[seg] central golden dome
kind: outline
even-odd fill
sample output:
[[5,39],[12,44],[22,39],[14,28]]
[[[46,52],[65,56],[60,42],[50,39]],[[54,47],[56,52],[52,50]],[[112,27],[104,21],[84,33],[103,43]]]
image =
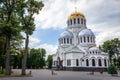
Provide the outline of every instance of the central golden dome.
[[79,12],[75,11],[75,12],[71,14],[68,18],[70,19],[75,18],[85,18],[84,14],[83,14]]

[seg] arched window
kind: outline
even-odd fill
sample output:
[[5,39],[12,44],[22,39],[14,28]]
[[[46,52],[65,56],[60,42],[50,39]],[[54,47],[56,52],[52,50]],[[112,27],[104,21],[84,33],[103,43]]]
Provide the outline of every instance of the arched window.
[[93,53],[94,55],[94,50]]
[[98,59],[98,65],[101,66],[102,66],[102,64],[101,59]]
[[76,19],[74,17],[74,24],[76,24]]
[[96,55],[98,52],[99,51],[96,51]]
[[84,24],[86,24],[86,20],[84,18]]
[[95,59],[92,59],[92,66],[95,66]]
[[62,45],[63,43],[63,38],[61,41]]
[[66,44],[66,39],[64,37],[64,44]]
[[82,37],[80,39],[82,44]]
[[80,24],[80,21],[78,17],[77,22],[78,20],[78,24]]
[[84,42],[86,42],[85,35],[84,37]]
[[83,24],[83,19],[81,19],[81,24]]
[[89,41],[89,37],[87,37],[88,43]]
[[90,53],[91,55],[91,50]]
[[72,19],[70,19],[70,22],[72,26]]
[[71,66],[71,60],[69,58],[67,61],[67,66]]
[[89,66],[89,62],[87,58],[86,61],[86,66]]
[[77,58],[76,61],[76,66],[79,66],[79,62]]
[[69,27],[69,20],[67,22]]
[[92,41],[92,36],[91,38],[91,43]]
[[69,38],[67,38],[67,44],[69,44]]
[[108,60],[104,59],[104,66],[107,66],[107,61]]

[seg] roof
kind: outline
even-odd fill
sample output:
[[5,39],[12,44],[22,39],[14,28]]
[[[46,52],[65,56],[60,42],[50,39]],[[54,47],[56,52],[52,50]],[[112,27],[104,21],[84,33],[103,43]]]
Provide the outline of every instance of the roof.
[[75,18],[85,18],[84,14],[83,14],[80,12],[75,11],[75,12],[71,14],[68,18],[70,19]]
[[83,29],[83,30],[79,32],[78,36],[85,36],[83,35],[91,36],[95,36],[93,32],[89,29]]

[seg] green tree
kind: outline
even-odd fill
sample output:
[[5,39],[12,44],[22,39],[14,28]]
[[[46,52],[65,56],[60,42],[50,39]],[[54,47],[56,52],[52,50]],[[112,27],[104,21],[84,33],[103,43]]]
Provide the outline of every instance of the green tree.
[[117,69],[114,64],[110,64],[108,67],[108,73],[112,75],[113,77],[113,74],[118,74]]
[[44,68],[42,67],[45,66],[45,62],[46,50],[42,48],[40,48],[37,50],[41,53],[40,56],[40,68]]
[[21,52],[20,51],[22,47],[23,40],[24,38],[20,35],[15,36],[17,37],[12,37],[12,38],[10,42],[11,43],[10,47],[11,61],[11,66],[13,66],[13,68],[18,68],[19,64],[20,66],[21,56]]
[[1,66],[3,71],[3,69],[5,66],[4,67],[5,56],[4,51],[5,53],[5,37],[4,36],[0,36],[0,68]]
[[17,4],[19,0],[0,0],[0,34],[5,36],[5,73],[6,75],[10,75],[10,41],[12,36],[16,36],[16,35],[20,34],[20,30],[21,30],[19,26],[18,13],[17,15],[16,9],[18,8],[16,2]]
[[52,67],[52,55],[48,55],[47,61],[47,65],[50,70]]
[[45,67],[45,56],[46,52],[45,49],[41,48],[37,49],[32,48],[31,50],[30,48],[30,54],[29,52],[28,56],[27,60],[28,58],[27,62],[27,66],[28,68],[37,69],[35,68],[39,69],[37,68],[43,68],[44,65]]
[[115,56],[115,54],[120,55],[120,40],[119,40],[116,38],[112,40],[105,41],[101,47],[101,50],[105,52],[109,53],[109,59],[112,64],[112,56]]
[[34,14],[38,14],[40,10],[41,10],[44,5],[43,5],[42,1],[38,2],[40,1],[32,0],[20,0],[20,4],[19,2],[20,6],[20,10],[21,8],[20,14],[19,14],[21,18],[21,22],[22,28],[26,35],[25,44],[25,48],[22,61],[22,75],[25,75],[26,73],[26,65],[27,59],[28,49],[29,39],[29,35],[32,35],[34,30],[35,30],[34,18]]

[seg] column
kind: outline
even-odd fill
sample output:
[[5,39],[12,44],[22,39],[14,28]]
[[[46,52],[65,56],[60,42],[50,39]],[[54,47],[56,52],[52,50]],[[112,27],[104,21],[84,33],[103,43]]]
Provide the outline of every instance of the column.
[[92,37],[93,42],[94,44],[94,37]]
[[84,24],[84,17],[83,19],[83,26]]
[[95,37],[93,37],[93,41],[95,44]]
[[82,43],[84,43],[84,36],[82,36]]
[[79,18],[79,24],[81,24],[81,18]]

